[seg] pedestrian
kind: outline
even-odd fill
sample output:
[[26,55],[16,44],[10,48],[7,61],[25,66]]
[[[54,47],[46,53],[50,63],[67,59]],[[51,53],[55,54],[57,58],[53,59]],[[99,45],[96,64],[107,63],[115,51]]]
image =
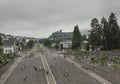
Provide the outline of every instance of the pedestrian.
[[56,63],[56,59],[54,62]]
[[51,64],[50,67],[51,68],[52,68]]
[[35,66],[32,67],[36,70],[34,71],[37,71],[37,67]]
[[54,59],[55,60],[56,60],[55,56]]
[[39,71],[43,70],[42,69],[42,67],[39,67]]
[[66,78],[69,74],[67,69],[64,74],[65,77],[66,75]]
[[19,69],[22,71],[22,68]]
[[49,73],[47,69],[46,72],[47,76]]
[[24,76],[23,80],[25,81],[27,78],[27,76]]
[[54,58],[54,62],[56,63],[56,58]]

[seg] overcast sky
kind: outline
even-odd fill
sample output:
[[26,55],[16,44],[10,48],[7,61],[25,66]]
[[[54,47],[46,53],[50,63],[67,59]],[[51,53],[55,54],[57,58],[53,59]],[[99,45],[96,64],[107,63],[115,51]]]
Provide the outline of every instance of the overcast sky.
[[0,32],[2,33],[16,35],[24,36],[41,37],[48,37],[52,32],[57,31],[61,29],[66,32],[73,31],[74,26],[77,24],[79,25],[79,29],[81,30],[86,29],[90,29],[90,25],[91,19],[93,19],[95,17],[99,19],[101,19],[104,15],[107,19],[111,12],[114,12],[116,15],[118,19],[119,24],[120,22],[120,0],[0,0]]

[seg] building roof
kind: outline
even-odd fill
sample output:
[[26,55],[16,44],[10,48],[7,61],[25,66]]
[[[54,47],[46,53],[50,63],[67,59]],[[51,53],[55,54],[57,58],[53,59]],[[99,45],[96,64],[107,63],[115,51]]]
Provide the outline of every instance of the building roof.
[[12,38],[9,39],[4,41],[4,47],[10,47],[14,45],[14,39]]
[[62,44],[72,44],[72,41],[68,40],[67,41],[61,42],[59,43]]

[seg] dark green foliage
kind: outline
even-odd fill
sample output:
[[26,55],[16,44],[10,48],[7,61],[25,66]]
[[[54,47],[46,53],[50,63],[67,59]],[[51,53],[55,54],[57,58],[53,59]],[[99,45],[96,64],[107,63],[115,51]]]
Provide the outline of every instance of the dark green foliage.
[[116,57],[116,56],[112,58],[112,62],[115,64],[119,64],[120,62],[120,57]]
[[111,13],[110,17],[109,15],[109,19],[110,33],[111,34],[110,39],[111,40],[110,43],[111,44],[110,47],[112,49],[116,49],[117,48],[116,43],[117,43],[117,39],[120,38],[120,36],[116,36],[117,32],[119,31],[119,27],[117,21],[117,19],[114,13]]
[[16,44],[16,46],[20,47],[19,46],[19,41],[17,39]]
[[100,26],[99,22],[97,18],[94,18],[93,20],[92,18],[91,25],[92,30],[91,28],[89,38],[90,44],[91,44],[93,49],[99,46],[101,46],[102,40],[101,42],[102,37],[101,39],[102,30]]
[[55,49],[57,50],[59,48],[59,44],[55,44]]
[[116,44],[116,49],[120,49],[120,31],[119,31],[115,34]]
[[95,57],[91,57],[90,62],[90,63],[94,64],[98,64],[98,62],[96,58]]
[[99,23],[97,18],[93,18],[95,19],[92,19],[91,26],[92,30],[91,28],[90,35],[90,39],[89,39],[93,48],[97,47],[101,45],[101,37],[102,31]]
[[98,58],[99,64],[103,66],[107,63],[107,58],[104,52],[100,53],[100,54]]
[[21,41],[24,43],[26,43],[26,40],[24,39]]
[[20,44],[23,51],[25,49],[25,45],[22,41]]
[[9,61],[14,59],[16,55],[11,53],[9,54],[0,54],[0,68],[1,68],[7,64],[9,62],[11,62]]
[[87,40],[87,36],[85,35],[82,36],[82,41],[83,41]]
[[90,45],[92,45],[93,50],[94,48],[98,48],[99,46],[99,48],[108,50],[115,49],[120,49],[120,43],[119,45],[120,41],[120,29],[118,24],[117,21],[116,17],[114,13],[110,13],[112,14],[110,15],[108,20],[107,22],[106,18],[103,17],[101,20],[101,23],[99,23],[99,22],[96,18],[92,19],[91,23],[91,27],[92,29],[90,31],[89,37],[89,41]]
[[72,45],[72,49],[75,49],[80,48],[81,42],[81,36],[78,25],[77,24],[74,28],[73,34]]
[[92,58],[91,56],[90,63],[97,64],[102,65],[100,66],[105,66],[107,63],[107,56],[106,58],[105,52],[101,52],[99,56],[97,57],[93,56]]
[[34,40],[29,40],[29,41],[26,46],[29,50],[30,49],[34,46]]
[[87,44],[86,49],[86,50],[90,50],[90,48],[89,44]]
[[22,41],[17,40],[16,42],[16,46],[20,49],[18,50],[25,50],[26,43],[24,38]]
[[110,49],[110,45],[109,47],[110,43],[110,35],[109,24],[107,20],[105,20],[107,19],[103,17],[101,21],[102,33],[103,33],[102,37],[103,37],[102,41],[103,39],[103,44],[101,44],[105,47],[103,48],[107,50]]
[[0,47],[2,44],[2,37],[0,35]]
[[[3,45],[1,35],[0,38],[0,46],[2,46]],[[3,53],[3,49],[1,47],[0,49],[0,53]]]
[[45,39],[43,43],[45,46],[50,48],[52,43],[51,40],[47,39]]

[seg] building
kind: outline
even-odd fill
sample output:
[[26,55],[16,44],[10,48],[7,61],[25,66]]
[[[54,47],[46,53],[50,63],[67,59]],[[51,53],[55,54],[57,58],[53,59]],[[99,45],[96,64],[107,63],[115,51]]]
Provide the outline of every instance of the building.
[[88,46],[88,41],[84,40],[86,41],[82,41],[81,46],[81,50],[86,50],[87,44]]
[[14,45],[14,39],[12,38],[8,38],[10,39],[4,40],[3,47],[3,52],[4,54],[13,53],[15,52]]
[[68,40],[67,41],[61,42],[60,43],[60,48],[67,49],[72,47],[72,41]]

